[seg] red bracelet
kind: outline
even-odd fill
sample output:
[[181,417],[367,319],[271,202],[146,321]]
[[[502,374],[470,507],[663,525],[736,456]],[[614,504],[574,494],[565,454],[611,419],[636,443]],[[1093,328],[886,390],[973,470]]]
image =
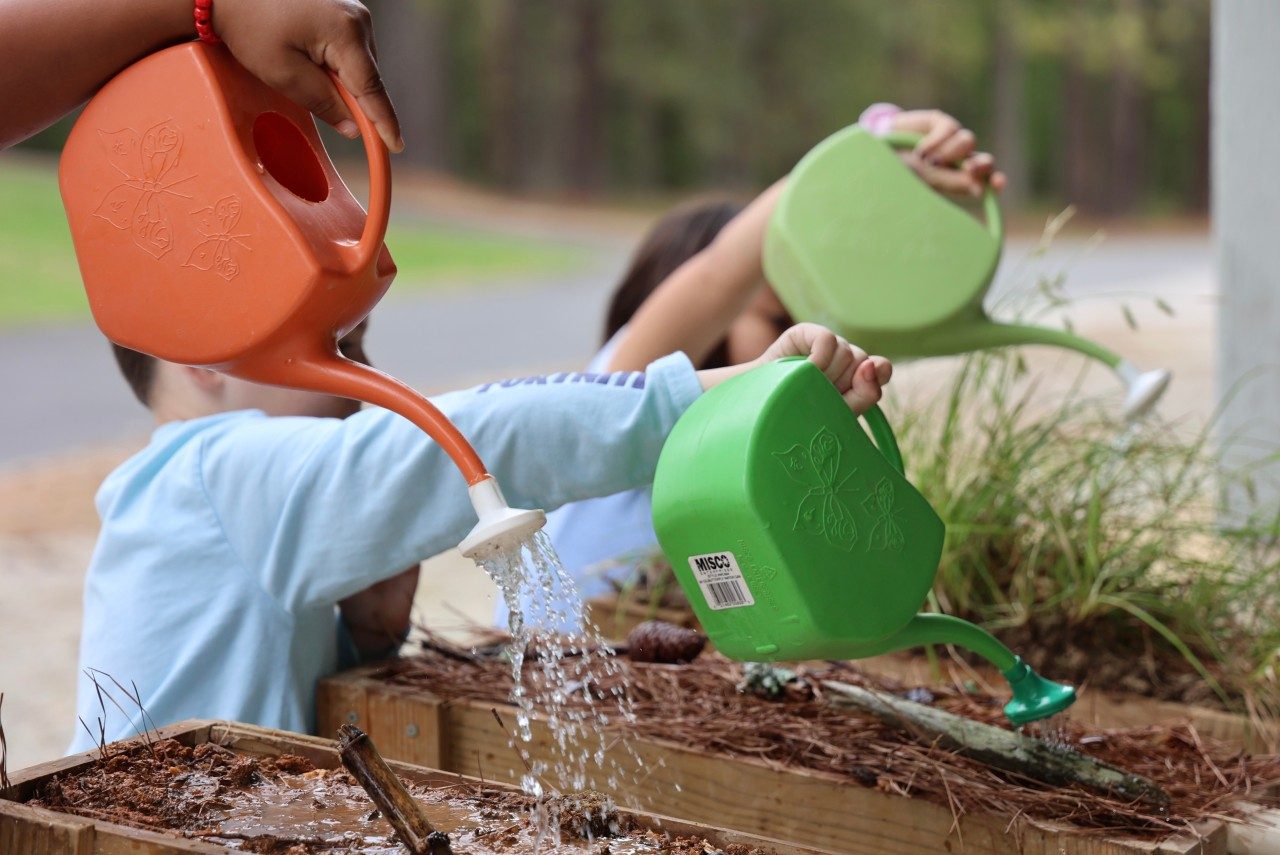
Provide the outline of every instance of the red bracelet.
[[212,8],[213,0],[195,0],[194,17],[196,33],[201,41],[207,44],[214,45],[221,44],[221,40],[214,31],[212,23]]

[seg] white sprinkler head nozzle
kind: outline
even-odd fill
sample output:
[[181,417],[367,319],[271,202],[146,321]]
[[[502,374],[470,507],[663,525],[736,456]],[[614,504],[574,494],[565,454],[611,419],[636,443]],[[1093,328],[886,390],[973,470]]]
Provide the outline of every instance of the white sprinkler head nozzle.
[[545,526],[546,516],[543,510],[512,509],[507,503],[496,480],[491,476],[468,487],[468,493],[479,520],[467,536],[458,546],[463,555],[474,560],[479,560],[500,552],[510,551]]
[[1156,369],[1143,372],[1131,363],[1124,361],[1116,368],[1116,372],[1125,383],[1127,390],[1123,411],[1127,420],[1135,421],[1149,412],[1165,392],[1172,378],[1171,372],[1165,369]]

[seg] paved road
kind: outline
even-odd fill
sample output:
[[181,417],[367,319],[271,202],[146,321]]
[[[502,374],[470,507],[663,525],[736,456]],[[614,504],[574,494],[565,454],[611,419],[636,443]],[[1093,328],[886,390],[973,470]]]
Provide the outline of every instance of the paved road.
[[[495,283],[391,298],[375,313],[369,348],[379,365],[421,388],[435,391],[496,377],[581,364],[592,354],[609,288],[624,260],[624,249],[603,249],[588,269],[556,281]],[[84,323],[0,332],[0,388],[4,397],[4,424],[0,434],[0,467],[84,445],[115,442],[145,434],[148,428],[147,414],[130,397],[98,332]],[[1118,237],[1091,248],[1079,240],[1060,241],[1048,255],[1020,267],[1032,244],[1025,241],[1011,241],[996,291],[1033,278],[1037,271],[1050,275],[1064,269],[1068,274],[1068,292],[1079,297],[1130,295],[1213,296],[1209,238],[1202,235]]]

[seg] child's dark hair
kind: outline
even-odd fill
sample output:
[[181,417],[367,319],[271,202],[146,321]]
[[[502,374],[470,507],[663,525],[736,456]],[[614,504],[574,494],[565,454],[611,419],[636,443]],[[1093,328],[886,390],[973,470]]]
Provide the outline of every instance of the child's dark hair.
[[155,372],[156,358],[111,342],[112,351],[120,370],[136,397],[144,406],[148,406],[151,388]]
[[[660,284],[686,261],[708,246],[716,236],[742,209],[742,205],[726,200],[710,200],[683,205],[664,216],[653,226],[637,248],[626,272],[613,294],[606,315],[603,343],[612,338],[617,331],[631,320],[637,310]],[[708,356],[701,368],[723,367],[727,362],[726,346],[722,341]]]

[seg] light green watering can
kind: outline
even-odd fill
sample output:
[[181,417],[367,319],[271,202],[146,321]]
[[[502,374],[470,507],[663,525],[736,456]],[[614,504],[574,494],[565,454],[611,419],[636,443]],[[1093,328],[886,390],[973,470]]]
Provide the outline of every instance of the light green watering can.
[[1060,329],[993,321],[984,312],[983,301],[995,273],[1002,249],[1003,229],[997,198],[989,188],[984,199],[985,225],[928,187],[894,154],[893,147],[912,148],[920,136],[894,133],[882,139],[854,125],[837,132],[812,149],[794,168],[772,218],[764,243],[764,266],[769,281],[794,318],[825,324],[868,351],[899,359],[936,356],[1017,344],[1047,344],[1075,350],[1108,365],[1126,385],[1125,415],[1137,419],[1154,405],[1171,381],[1168,370],[1142,371],[1103,346]]
[[877,407],[864,417],[877,444],[873,444],[832,384],[812,363],[795,357],[765,365],[715,387],[696,401],[676,424],[661,452],[652,492],[653,522],[661,545],[702,626],[719,651],[739,661],[770,661],[862,658],[915,646],[943,643],[965,647],[991,661],[1008,680],[1014,695],[1005,708],[1006,717],[1019,724],[1053,715],[1074,703],[1075,689],[1042,679],[998,640],[975,625],[947,615],[917,613],[933,584],[944,540],[944,525],[925,498],[907,481],[893,432]]

